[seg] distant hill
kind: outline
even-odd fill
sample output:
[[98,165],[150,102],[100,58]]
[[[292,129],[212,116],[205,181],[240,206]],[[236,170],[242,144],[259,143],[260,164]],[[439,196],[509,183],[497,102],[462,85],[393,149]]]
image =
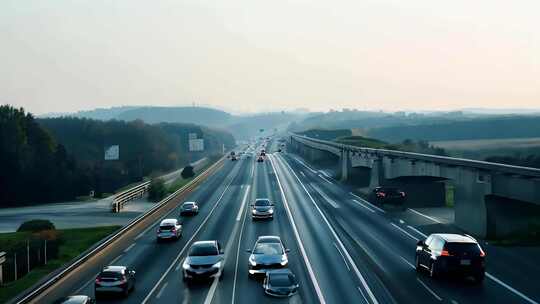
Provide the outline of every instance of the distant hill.
[[129,121],[139,119],[151,124],[164,122],[171,123],[191,123],[210,126],[221,126],[230,122],[232,116],[228,113],[220,110],[202,107],[138,107],[140,108],[130,109],[120,113],[114,118],[121,120]]

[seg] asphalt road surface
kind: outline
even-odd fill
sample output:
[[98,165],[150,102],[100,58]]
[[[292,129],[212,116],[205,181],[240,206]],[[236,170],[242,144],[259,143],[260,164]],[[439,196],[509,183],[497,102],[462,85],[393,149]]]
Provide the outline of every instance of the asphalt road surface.
[[[393,219],[383,210],[353,195],[347,187],[311,168],[290,155],[276,152],[268,155],[264,163],[257,163],[254,157],[227,162],[221,169],[190,194],[186,201],[198,201],[201,213],[192,217],[182,217],[184,231],[180,241],[156,244],[157,222],[132,240],[125,243],[110,260],[110,265],[126,265],[135,268],[137,278],[136,289],[126,298],[99,300],[106,303],[370,303],[536,303],[540,297],[533,277],[530,286],[514,286],[507,278],[491,275],[480,285],[457,279],[431,279],[425,275],[416,273],[413,266],[415,245],[423,232]],[[290,298],[278,299],[266,296],[261,287],[261,282],[248,277],[248,248],[252,248],[257,237],[263,235],[276,235],[281,237],[286,248],[290,248],[289,267],[301,282],[298,294]],[[199,240],[218,240],[225,249],[225,266],[224,279],[188,285],[182,281],[181,265],[191,244]],[[58,295],[85,294],[93,296],[94,273],[81,275],[57,288],[54,293]],[[249,203],[266,196],[277,205],[275,217],[272,221],[251,221]],[[180,217],[177,207],[165,218]]]

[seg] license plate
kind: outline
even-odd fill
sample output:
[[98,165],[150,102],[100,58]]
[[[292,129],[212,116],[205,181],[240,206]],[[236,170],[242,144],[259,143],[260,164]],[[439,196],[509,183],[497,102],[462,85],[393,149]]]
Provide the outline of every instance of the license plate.
[[465,259],[463,260],[461,260],[460,263],[462,265],[467,265],[465,266],[471,265],[471,260]]

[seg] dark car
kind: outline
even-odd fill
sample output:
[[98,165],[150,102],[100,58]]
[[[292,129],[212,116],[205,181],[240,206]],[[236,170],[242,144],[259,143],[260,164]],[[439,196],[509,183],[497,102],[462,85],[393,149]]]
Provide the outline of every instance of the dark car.
[[251,253],[248,262],[249,271],[248,272],[250,276],[258,274],[264,274],[270,270],[284,268],[288,266],[288,255],[289,249],[285,249],[279,236],[260,236],[256,242],[253,249],[247,249],[247,252]]
[[231,161],[236,161],[237,159],[237,157],[233,155],[232,157],[231,155]]
[[130,291],[134,289],[135,285],[135,271],[125,266],[107,266],[99,273],[95,280],[94,289],[96,298],[101,295],[107,293],[113,293],[120,294],[127,297]]
[[192,244],[189,250],[188,255],[184,261],[182,266],[183,268],[183,277],[184,281],[191,280],[196,280],[211,279],[215,277],[219,277],[220,281],[223,277],[224,263],[224,253],[219,241],[211,240],[213,241],[199,241]]
[[292,296],[298,292],[299,285],[295,276],[289,269],[280,269],[276,270],[267,271],[263,283],[263,288],[266,294],[277,297],[288,297]]
[[256,199],[254,204],[251,204],[252,212],[252,219],[271,219],[272,221],[274,214],[274,205],[269,199],[265,198],[258,198],[260,199]]
[[262,156],[260,156],[257,158],[257,162],[264,162],[264,160]]
[[55,304],[94,304],[95,300],[88,296],[84,295],[73,295],[75,296],[70,296],[59,299],[58,300],[53,303]]
[[380,204],[387,203],[404,204],[406,197],[405,192],[397,188],[389,187],[375,187],[372,193],[372,197],[376,202]]
[[195,202],[184,202],[181,207],[180,210],[180,216],[187,215],[195,215],[199,213],[199,208],[197,203]]
[[435,277],[445,274],[456,274],[466,276],[473,276],[477,282],[483,282],[485,273],[485,252],[475,239],[468,235],[454,234],[432,234],[424,241],[419,241],[416,250],[416,258],[415,262],[417,271],[425,270],[428,271],[431,277]]

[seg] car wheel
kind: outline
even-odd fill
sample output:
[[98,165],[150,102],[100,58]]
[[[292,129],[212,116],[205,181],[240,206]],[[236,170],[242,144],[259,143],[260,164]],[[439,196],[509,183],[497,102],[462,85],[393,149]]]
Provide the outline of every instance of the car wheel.
[[430,270],[429,273],[431,278],[435,278],[437,277],[439,273],[438,274],[438,269],[437,265],[435,261],[433,261],[430,266]]
[[475,283],[480,284],[483,282],[485,277],[485,273],[483,272],[479,273],[474,276]]
[[420,256],[416,255],[415,262],[415,268],[417,272],[420,272],[421,270],[421,266],[419,261],[419,257]]

